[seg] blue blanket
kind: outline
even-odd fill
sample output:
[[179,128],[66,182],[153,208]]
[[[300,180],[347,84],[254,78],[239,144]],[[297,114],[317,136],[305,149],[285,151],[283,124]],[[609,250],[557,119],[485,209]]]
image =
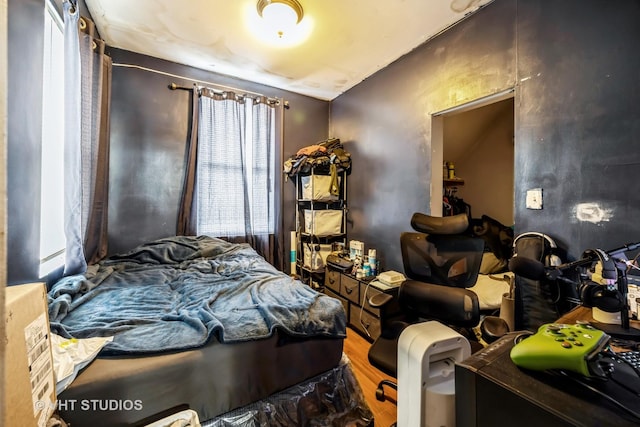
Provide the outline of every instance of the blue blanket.
[[192,237],[181,236],[163,239],[142,245],[128,253],[111,257],[89,268],[86,274],[66,277],[55,284],[48,293],[51,331],[65,337],[83,338],[101,336],[114,336],[114,340],[103,349],[101,355],[144,354],[188,349],[202,346],[214,335],[220,342],[229,343],[267,338],[279,329],[294,337],[322,336],[344,338],[346,334],[346,317],[341,303],[278,271],[246,244],[234,244],[206,236]]

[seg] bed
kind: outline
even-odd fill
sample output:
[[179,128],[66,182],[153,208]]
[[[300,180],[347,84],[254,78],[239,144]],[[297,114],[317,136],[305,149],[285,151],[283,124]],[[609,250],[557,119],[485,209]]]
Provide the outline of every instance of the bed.
[[[172,412],[187,408],[197,411],[200,420],[212,420],[274,396],[301,384],[314,388],[342,386],[321,376],[336,369],[349,369],[342,352],[346,329],[346,318],[341,302],[318,292],[274,268],[246,244],[235,244],[204,236],[178,236],[146,243],[127,253],[113,256],[89,268],[84,275],[64,277],[49,290],[49,314],[52,332],[63,337],[83,338],[113,336],[95,360],[58,396],[60,416],[71,425],[92,426],[142,425]],[[370,415],[365,403],[356,396],[341,410],[353,414],[353,425],[366,425]]]

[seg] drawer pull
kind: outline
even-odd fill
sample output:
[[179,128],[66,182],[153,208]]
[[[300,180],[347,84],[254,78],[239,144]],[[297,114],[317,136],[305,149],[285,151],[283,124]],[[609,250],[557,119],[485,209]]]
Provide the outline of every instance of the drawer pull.
[[345,288],[347,294],[351,294],[355,288]]

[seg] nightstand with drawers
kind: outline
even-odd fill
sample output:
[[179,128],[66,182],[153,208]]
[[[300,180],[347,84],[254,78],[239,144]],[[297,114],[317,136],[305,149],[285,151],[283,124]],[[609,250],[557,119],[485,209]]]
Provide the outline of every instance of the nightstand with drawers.
[[373,307],[369,304],[369,300],[376,295],[382,293],[392,295],[392,301],[385,305],[386,315],[392,315],[400,311],[397,299],[398,287],[381,289],[373,282],[376,277],[357,278],[350,274],[334,269],[329,266],[326,271],[324,293],[340,300],[344,307],[348,321],[348,325],[357,331],[367,339],[371,341],[375,340],[381,333],[381,309]]

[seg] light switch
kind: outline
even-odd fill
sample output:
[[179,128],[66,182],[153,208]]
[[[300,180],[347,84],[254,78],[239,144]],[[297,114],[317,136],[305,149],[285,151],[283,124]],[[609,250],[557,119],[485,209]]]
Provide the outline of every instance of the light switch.
[[527,190],[526,197],[526,208],[531,209],[542,209],[543,205],[542,188],[535,188]]

